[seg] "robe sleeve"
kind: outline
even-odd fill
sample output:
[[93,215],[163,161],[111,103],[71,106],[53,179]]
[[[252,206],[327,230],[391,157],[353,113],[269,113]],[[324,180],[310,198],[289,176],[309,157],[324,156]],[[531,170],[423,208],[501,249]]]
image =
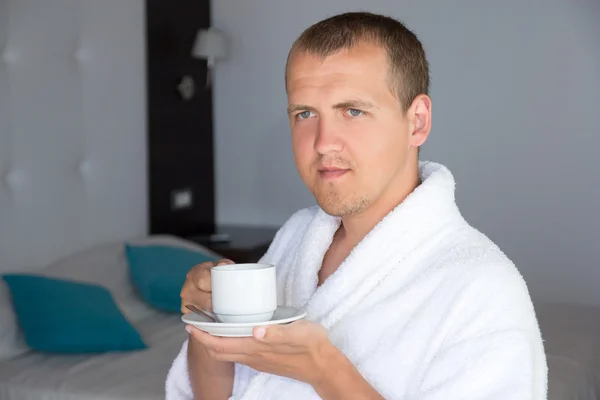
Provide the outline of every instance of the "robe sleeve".
[[486,268],[466,287],[450,313],[445,342],[437,352],[428,366],[414,398],[420,400],[462,399],[485,400],[541,400],[547,397],[547,365],[541,336],[530,297],[524,282],[514,268],[503,266],[493,266]]
[[463,399],[492,400],[541,400],[546,398],[536,395],[541,392],[538,387],[540,375],[538,369],[544,367],[535,363],[535,346],[523,331],[509,330],[490,333],[455,344],[437,354],[429,368],[416,399],[421,400]]
[[189,379],[187,357],[187,349],[188,339],[183,344],[180,351],[173,362],[171,367],[168,373],[165,385],[165,400],[194,400],[191,384]]

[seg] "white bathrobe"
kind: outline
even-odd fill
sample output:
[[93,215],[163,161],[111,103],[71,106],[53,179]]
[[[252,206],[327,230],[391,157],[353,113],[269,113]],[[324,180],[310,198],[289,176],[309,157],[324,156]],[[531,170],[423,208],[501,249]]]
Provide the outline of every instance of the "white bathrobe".
[[[302,210],[293,215],[280,230],[262,261],[275,264],[278,272],[278,297],[280,304],[305,308],[308,319],[319,322],[329,331],[330,339],[352,362],[365,379],[386,399],[435,400],[461,399],[534,400],[546,399],[547,383],[547,368],[541,336],[526,285],[515,266],[488,238],[470,226],[462,217],[455,203],[453,176],[446,167],[436,163],[420,162],[422,184],[371,231],[332,275],[319,288],[317,275],[323,258],[340,223],[340,219],[327,214],[317,207]],[[232,399],[249,400],[290,399],[307,400],[319,398],[310,385],[283,377],[258,372],[236,364]],[[175,361],[166,379],[167,400],[192,399],[186,361],[187,341]]]

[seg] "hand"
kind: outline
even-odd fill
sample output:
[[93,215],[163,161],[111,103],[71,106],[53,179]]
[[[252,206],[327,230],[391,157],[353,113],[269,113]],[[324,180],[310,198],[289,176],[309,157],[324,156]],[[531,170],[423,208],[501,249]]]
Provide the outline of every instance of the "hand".
[[180,293],[181,300],[181,312],[184,314],[191,312],[185,305],[193,305],[197,308],[208,311],[212,311],[210,268],[219,265],[235,264],[230,259],[223,259],[217,262],[206,262],[196,265],[187,273],[186,280]]
[[[193,392],[195,396],[204,399],[224,399],[230,397],[233,386],[234,368],[233,363],[229,363],[216,361],[211,358],[202,344],[191,339],[188,343],[188,371]],[[233,264],[232,260],[224,259],[217,262],[207,262],[196,265],[188,273],[180,294],[181,298],[181,312],[185,314],[192,312],[184,306],[191,305],[212,312],[210,268],[218,265]]]
[[258,371],[287,377],[316,386],[332,369],[328,364],[333,360],[340,359],[334,355],[342,354],[329,340],[326,330],[319,324],[305,320],[301,320],[285,325],[273,325],[254,328],[252,337],[238,338],[216,337],[202,331],[190,325],[186,328],[194,338],[204,345],[210,357],[216,360],[233,362],[246,365]]

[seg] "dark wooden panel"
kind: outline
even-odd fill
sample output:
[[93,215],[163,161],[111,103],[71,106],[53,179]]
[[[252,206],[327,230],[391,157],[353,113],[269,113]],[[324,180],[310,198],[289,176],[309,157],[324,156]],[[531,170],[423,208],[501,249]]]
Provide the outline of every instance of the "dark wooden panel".
[[[150,233],[168,233],[182,236],[211,233],[215,228],[213,133],[212,112],[212,92],[205,89],[206,71],[206,61],[192,58],[191,51],[197,30],[210,27],[210,8],[208,0],[146,0],[147,40],[147,74],[148,126]],[[186,75],[195,82],[195,93],[191,99],[185,100],[177,89],[178,85]],[[177,190],[190,190],[192,202],[190,207],[174,208],[173,197]]]
[[274,227],[249,226],[222,225],[217,227],[216,234],[225,234],[227,240],[221,241],[214,241],[208,236],[197,236],[185,237],[187,239],[207,247],[224,257],[228,258],[237,263],[255,263],[264,255],[275,236],[277,232],[278,228]]

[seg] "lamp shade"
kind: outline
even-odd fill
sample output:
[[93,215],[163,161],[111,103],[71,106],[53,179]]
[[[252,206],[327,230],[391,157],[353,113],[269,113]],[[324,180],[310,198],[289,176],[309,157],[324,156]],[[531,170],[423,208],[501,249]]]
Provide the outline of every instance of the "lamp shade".
[[212,27],[208,29],[199,30],[196,36],[192,51],[192,56],[197,58],[206,59],[209,66],[213,66],[217,59],[225,57],[226,53],[226,45],[225,38],[222,32],[215,28]]

